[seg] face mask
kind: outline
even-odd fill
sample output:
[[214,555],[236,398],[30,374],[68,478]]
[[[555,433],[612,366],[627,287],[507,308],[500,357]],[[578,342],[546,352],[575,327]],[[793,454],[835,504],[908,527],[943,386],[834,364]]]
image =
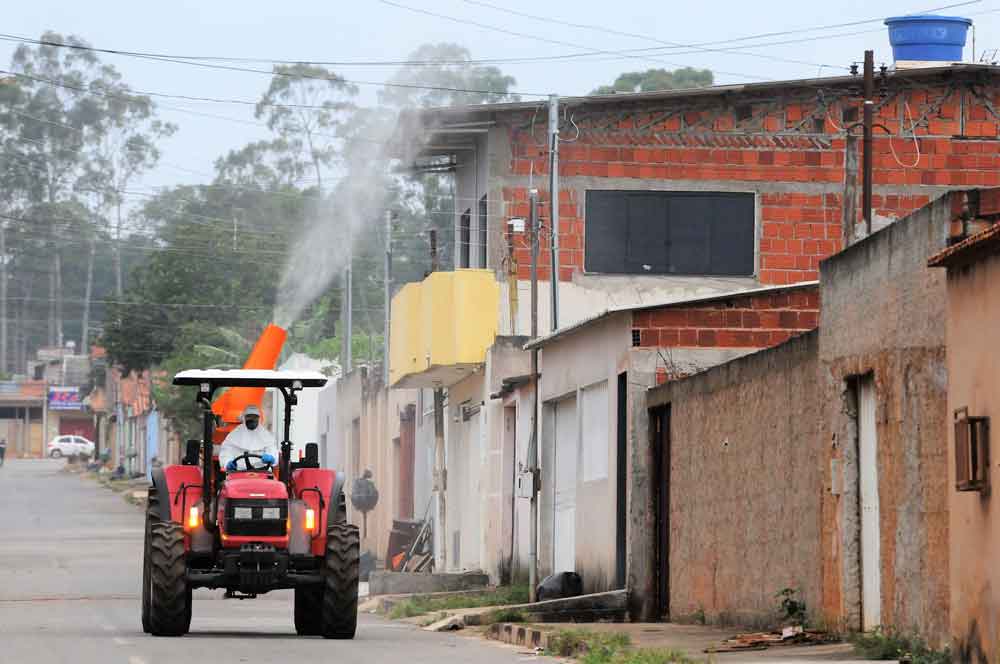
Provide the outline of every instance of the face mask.
[[258,420],[254,418],[248,418],[245,422],[246,428],[249,430],[255,430],[258,425]]

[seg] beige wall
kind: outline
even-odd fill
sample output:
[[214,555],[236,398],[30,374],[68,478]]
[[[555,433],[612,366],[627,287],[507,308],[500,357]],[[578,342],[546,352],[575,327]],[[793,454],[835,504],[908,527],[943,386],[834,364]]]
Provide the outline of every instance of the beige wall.
[[949,634],[947,431],[947,369],[945,351],[946,288],[944,271],[927,267],[927,258],[944,247],[951,211],[951,194],[941,198],[821,263],[820,366],[818,374],[824,485],[842,490],[823,492],[823,612],[829,620],[854,630],[862,626],[861,522],[857,412],[850,400],[852,381],[870,373],[874,381],[877,451],[881,624],[919,633],[935,646],[946,642]]
[[[378,370],[369,371],[365,368],[359,368],[337,382],[337,435],[342,448],[339,452],[346,461],[347,481],[345,488],[348,500],[348,516],[350,521],[360,527],[365,523],[363,515],[351,506],[350,495],[353,482],[367,469],[372,471],[375,485],[379,491],[378,505],[367,514],[366,527],[362,533],[361,551],[370,550],[381,561],[385,557],[393,519],[397,517],[398,498],[394,481],[398,460],[397,449],[393,442],[399,435],[401,414],[408,404],[416,402],[415,390],[387,390],[382,385]],[[360,438],[356,456],[351,438],[358,433]],[[360,425],[355,433],[355,420]]]
[[617,376],[628,368],[631,339],[631,315],[623,312],[566,336],[541,348],[539,394],[542,405],[540,449],[541,453],[542,488],[540,499],[539,575],[544,578],[547,574],[564,571],[553,567],[555,552],[553,525],[555,506],[554,484],[555,470],[552,403],[567,398],[576,398],[578,424],[582,418],[582,390],[606,382],[607,398],[602,407],[606,409],[607,430],[605,474],[598,479],[587,479],[582,471],[584,451],[579,423],[577,434],[578,479],[576,487],[575,530],[575,571],[582,576],[585,592],[599,592],[616,587],[617,495]]
[[816,397],[817,335],[811,332],[772,349],[765,350],[650,391],[649,407],[669,405],[669,616],[675,620],[702,614],[711,622],[770,625],[778,604],[775,594],[785,588],[795,588],[811,611],[821,604],[820,508],[822,488],[818,433],[818,401]]
[[[954,429],[948,426],[948,480],[946,488],[950,507],[950,527],[951,629],[954,648],[963,662],[993,662],[1000,658],[1000,567],[996,564],[1000,553],[1000,505],[995,493],[982,495],[978,492],[960,492],[955,490]],[[986,416],[991,418],[993,441],[998,439],[1000,416],[1000,354],[996,349],[996,332],[1000,327],[1000,298],[996,293],[996,286],[1000,281],[1000,257],[993,255],[968,267],[948,268],[947,352],[949,381],[948,413],[967,406],[969,416]],[[996,465],[998,446],[993,442],[991,451],[991,485],[996,487],[999,477],[992,470]]]

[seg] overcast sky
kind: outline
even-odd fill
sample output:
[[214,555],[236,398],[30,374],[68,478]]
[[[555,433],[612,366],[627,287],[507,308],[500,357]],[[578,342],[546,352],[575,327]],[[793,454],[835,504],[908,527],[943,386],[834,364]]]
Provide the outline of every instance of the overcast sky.
[[[416,13],[375,0],[288,0],[265,2],[250,0],[174,0],[169,2],[35,0],[6,4],[0,32],[37,38],[46,29],[78,35],[97,47],[191,55],[254,57],[294,60],[402,60],[421,43],[448,41],[467,45],[475,59],[550,56],[589,50],[613,51],[665,47],[653,40],[685,44],[709,42],[929,10],[959,0],[844,0],[835,4],[789,0],[694,2],[635,0],[626,3],[562,0],[483,0],[515,11],[641,35],[645,39],[543,22],[476,5],[472,0],[392,0],[398,4],[567,44],[553,44]],[[876,63],[892,61],[885,28],[876,22],[825,31],[762,39],[767,42],[809,38],[802,43],[761,47],[752,51],[802,64],[729,53],[707,52],[639,57],[595,56],[586,61],[572,60],[502,65],[503,70],[517,78],[517,90],[523,93],[583,94],[627,70],[684,65],[712,68],[719,84],[840,74],[868,48],[875,49]],[[253,120],[252,106],[166,100],[161,102],[161,115],[181,128],[165,147],[162,166],[144,179],[144,188],[209,179],[190,171],[209,173],[216,156],[265,135],[265,130],[251,125],[191,115],[163,105],[244,120]],[[136,90],[256,100],[268,84],[268,76],[107,56]],[[1000,0],[988,0],[941,12],[972,17],[977,24],[977,53],[1000,47]],[[392,67],[353,66],[334,68],[346,78],[381,82],[392,75]],[[15,45],[0,41],[0,60],[8,64]],[[362,86],[362,102],[373,103],[376,87]],[[971,42],[964,55],[972,59]],[[732,48],[754,42],[728,44]]]

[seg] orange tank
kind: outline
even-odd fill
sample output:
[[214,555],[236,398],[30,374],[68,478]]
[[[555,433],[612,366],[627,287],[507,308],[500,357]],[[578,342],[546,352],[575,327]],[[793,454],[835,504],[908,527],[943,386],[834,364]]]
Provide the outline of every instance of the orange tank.
[[[221,443],[232,429],[239,425],[242,412],[251,403],[261,409],[265,388],[234,387],[227,390],[213,402],[212,410],[223,422],[214,429],[213,442]],[[287,337],[287,330],[270,323],[264,330],[256,343],[244,365],[243,369],[275,369],[284,343]]]

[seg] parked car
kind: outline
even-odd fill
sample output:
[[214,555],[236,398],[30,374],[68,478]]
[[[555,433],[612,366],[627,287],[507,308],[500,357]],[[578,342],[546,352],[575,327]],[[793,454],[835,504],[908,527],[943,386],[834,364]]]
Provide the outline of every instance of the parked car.
[[48,443],[47,452],[50,457],[55,458],[77,455],[89,456],[93,455],[95,446],[93,442],[81,436],[69,435],[58,436]]

